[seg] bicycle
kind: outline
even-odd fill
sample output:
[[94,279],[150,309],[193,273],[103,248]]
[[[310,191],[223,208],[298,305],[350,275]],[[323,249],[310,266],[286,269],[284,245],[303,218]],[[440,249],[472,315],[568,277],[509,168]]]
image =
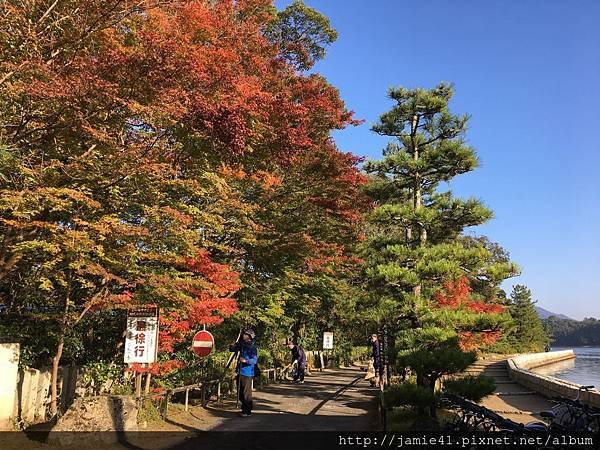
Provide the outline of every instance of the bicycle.
[[[545,424],[541,422],[531,422],[527,424],[522,424],[503,417],[491,410],[457,396],[450,394],[445,394],[443,401],[448,408],[455,410],[455,419],[445,427],[444,431],[468,435],[485,434],[492,432],[497,434],[502,437],[506,436],[510,437],[506,446],[503,439],[496,447],[510,449],[515,448],[510,443],[522,436],[530,437],[550,433],[550,428]],[[539,449],[550,449],[554,447],[541,447]]]
[[562,432],[589,432],[596,434],[600,434],[600,409],[581,402],[580,397],[582,391],[588,391],[595,388],[592,384],[584,386],[579,386],[576,399],[571,399],[559,396],[554,398],[554,402],[556,403],[550,411],[544,411],[540,413],[544,419],[548,419],[550,429]]

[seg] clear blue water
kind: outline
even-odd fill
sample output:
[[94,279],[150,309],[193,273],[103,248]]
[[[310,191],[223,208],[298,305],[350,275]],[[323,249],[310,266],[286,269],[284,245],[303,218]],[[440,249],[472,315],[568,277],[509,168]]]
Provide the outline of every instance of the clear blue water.
[[579,384],[586,385],[595,385],[596,389],[600,390],[600,347],[552,347],[552,351],[573,349],[576,356],[575,360],[567,361],[549,365],[535,370],[535,372],[542,373]]

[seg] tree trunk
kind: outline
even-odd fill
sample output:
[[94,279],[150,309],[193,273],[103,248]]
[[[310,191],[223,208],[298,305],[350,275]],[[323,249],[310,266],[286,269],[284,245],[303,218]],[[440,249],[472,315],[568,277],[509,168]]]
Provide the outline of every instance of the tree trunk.
[[299,344],[300,333],[300,329],[302,325],[299,321],[298,321],[293,324],[293,325],[291,330],[292,334],[291,338],[295,344]]
[[65,331],[67,324],[67,314],[69,309],[70,297],[70,281],[68,284],[67,294],[65,300],[63,315],[60,325],[61,326],[58,338],[57,350],[53,359],[52,363],[51,386],[50,385],[51,393],[51,401],[50,408],[52,417],[56,417],[58,411],[57,402],[57,389],[58,369],[61,357],[63,352]]
[[57,385],[58,371],[59,365],[63,350],[64,344],[64,331],[60,334],[58,343],[57,350],[52,362],[51,385],[51,399],[50,408],[52,417],[56,417],[58,411],[57,402]]
[[149,371],[146,374],[145,385],[144,392],[146,395],[149,394],[150,390],[151,374]]
[[[422,208],[421,176],[419,171],[414,174],[413,197],[413,207],[415,213]],[[420,156],[416,136],[419,119],[418,115],[414,114],[412,119],[411,128],[411,141],[414,161],[418,162]],[[419,245],[420,247],[424,246],[427,238],[427,233],[424,226],[420,223],[419,228]],[[421,293],[421,284],[418,284],[413,287],[413,295],[416,297],[420,297]],[[412,237],[412,229],[411,231],[411,239]]]
[[[432,376],[429,380],[429,387],[431,391],[435,394],[435,388],[437,380],[437,378],[433,377]],[[436,406],[435,402],[434,402],[429,409],[430,416],[435,419],[437,417],[436,410]]]

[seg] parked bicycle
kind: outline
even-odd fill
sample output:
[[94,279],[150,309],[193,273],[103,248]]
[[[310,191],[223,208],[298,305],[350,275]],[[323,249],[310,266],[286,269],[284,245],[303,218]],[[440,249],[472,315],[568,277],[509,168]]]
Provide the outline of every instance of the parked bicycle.
[[[443,400],[447,408],[454,410],[455,414],[455,419],[447,425],[444,431],[458,433],[462,435],[468,435],[492,432],[497,433],[497,437],[507,436],[511,437],[506,444],[504,440],[500,440],[496,447],[500,449],[514,449],[514,444],[512,444],[516,438],[524,436],[535,436],[552,432],[548,426],[542,422],[531,422],[527,424],[521,424],[501,416],[493,411],[482,406],[451,394],[446,394]],[[531,447],[539,450],[546,449],[551,449],[554,447],[545,447]]]
[[579,386],[577,395],[575,399],[571,399],[563,397],[556,397],[552,400],[556,403],[551,410],[542,412],[541,416],[549,421],[549,427],[553,430],[563,432],[589,432],[595,434],[600,434],[600,409],[586,404],[580,400],[581,392],[594,389],[593,385]]

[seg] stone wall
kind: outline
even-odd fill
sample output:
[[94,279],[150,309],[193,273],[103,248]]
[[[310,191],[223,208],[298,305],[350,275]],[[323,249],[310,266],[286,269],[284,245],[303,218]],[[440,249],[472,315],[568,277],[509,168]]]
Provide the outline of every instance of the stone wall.
[[[23,425],[27,425],[45,422],[48,418],[49,407],[51,398],[50,388],[51,384],[51,368],[40,370],[29,368],[19,370],[17,389],[17,407],[15,411],[15,416]],[[57,386],[58,395],[57,404],[59,410],[64,411],[70,406],[75,397],[76,385],[78,374],[78,369],[74,366],[61,366],[58,371]]]
[[[553,377],[532,372],[531,369],[570,359],[576,358],[573,350],[560,351],[530,354],[520,355],[508,359],[508,369],[510,378],[520,384],[549,398],[560,396],[573,399],[577,397],[580,385]],[[588,392],[582,391],[580,394],[580,400],[587,404],[600,407],[600,390],[593,390]]]
[[[40,370],[29,368],[19,369],[20,347],[18,343],[0,343],[0,431],[15,429],[15,425],[25,426],[44,422],[49,418],[47,414],[50,402],[51,368]],[[58,373],[57,385],[58,395],[58,408],[64,412],[71,404],[75,398],[78,376],[78,369],[74,366],[60,366]]]
[[0,431],[9,430],[13,430],[13,420],[15,413],[17,396],[18,366],[20,355],[20,347],[18,343],[0,343]]

